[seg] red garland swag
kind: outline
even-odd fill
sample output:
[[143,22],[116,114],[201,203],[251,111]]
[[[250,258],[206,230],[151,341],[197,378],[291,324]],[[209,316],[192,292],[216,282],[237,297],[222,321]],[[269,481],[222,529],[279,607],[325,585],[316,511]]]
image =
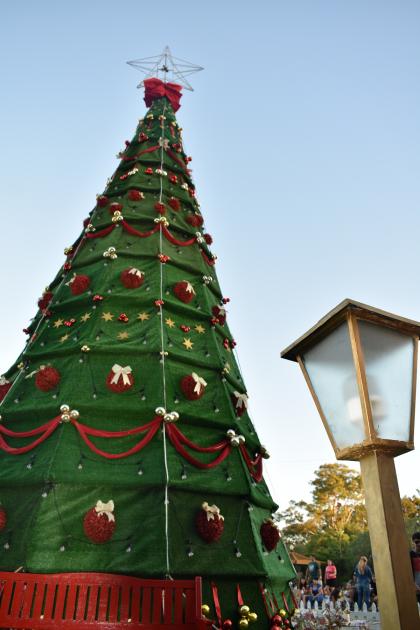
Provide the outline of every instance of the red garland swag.
[[76,296],[81,294],[85,292],[89,288],[90,284],[90,278],[86,275],[81,274],[79,275],[75,275],[73,279],[71,280],[69,284],[72,294]]
[[7,514],[5,509],[0,504],[0,531],[1,531],[6,527],[7,523]]
[[60,374],[58,370],[51,366],[41,366],[36,375],[35,380],[35,384],[38,389],[44,392],[52,391],[59,383],[61,378]]
[[115,520],[110,520],[106,513],[99,513],[94,507],[85,514],[83,525],[85,534],[94,544],[102,544],[109,541],[113,536],[116,526]]
[[144,280],[144,275],[141,271],[134,267],[130,267],[122,271],[120,278],[121,282],[125,288],[129,289],[133,289],[138,288],[143,284]]

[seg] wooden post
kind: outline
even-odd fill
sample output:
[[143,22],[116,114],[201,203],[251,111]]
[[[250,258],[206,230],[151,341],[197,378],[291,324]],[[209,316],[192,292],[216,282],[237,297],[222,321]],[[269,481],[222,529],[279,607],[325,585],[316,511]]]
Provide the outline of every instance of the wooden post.
[[401,506],[401,502],[393,457],[380,452],[374,451],[360,460],[363,483],[364,487],[370,537],[371,541],[377,587],[381,624],[382,630],[420,630],[420,619],[416,600],[414,584]]

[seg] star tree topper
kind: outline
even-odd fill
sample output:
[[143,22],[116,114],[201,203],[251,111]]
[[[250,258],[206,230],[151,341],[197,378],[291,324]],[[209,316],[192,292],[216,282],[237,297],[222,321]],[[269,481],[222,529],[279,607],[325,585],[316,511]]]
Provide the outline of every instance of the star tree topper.
[[[188,90],[193,92],[193,88],[185,77],[204,69],[204,68],[173,56],[167,45],[164,50],[160,55],[129,61],[127,63],[145,74],[145,79],[150,78],[160,78],[164,83],[171,81],[178,83]],[[141,81],[137,87],[139,88],[143,87],[144,81]]]

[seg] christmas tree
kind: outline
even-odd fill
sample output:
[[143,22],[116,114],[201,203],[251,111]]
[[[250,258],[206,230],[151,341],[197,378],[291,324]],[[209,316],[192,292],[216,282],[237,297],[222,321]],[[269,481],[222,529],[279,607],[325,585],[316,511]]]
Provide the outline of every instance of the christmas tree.
[[27,573],[102,572],[147,578],[177,579],[195,576],[203,577],[203,601],[210,607],[204,611],[218,627],[245,627],[254,618],[247,613],[238,616],[238,605],[246,604],[258,617],[257,627],[271,627],[270,617],[279,609],[291,605],[288,583],[295,573],[271,517],[276,508],[262,476],[262,460],[269,455],[259,441],[248,413],[246,389],[235,359],[235,342],[227,325],[226,304],[215,273],[216,257],[209,251],[213,239],[205,231],[176,116],[182,87],[153,78],[144,81],[149,109],[119,157],[121,161],[90,214],[78,239],[65,250],[65,262],[38,302],[39,310],[26,331],[29,341],[16,362],[1,378],[0,471],[0,571],[13,572],[21,568]]

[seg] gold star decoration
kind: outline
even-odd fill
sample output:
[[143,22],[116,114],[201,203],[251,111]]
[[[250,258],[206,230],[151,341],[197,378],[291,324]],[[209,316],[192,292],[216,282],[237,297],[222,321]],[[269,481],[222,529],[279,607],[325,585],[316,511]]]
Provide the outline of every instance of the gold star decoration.
[[192,350],[194,344],[193,343],[190,338],[184,338],[183,344],[187,350]]
[[91,313],[87,313],[89,312],[85,313],[85,314],[81,316],[80,320],[85,323],[86,322],[90,319],[91,315]]
[[150,315],[148,313],[144,312],[140,313],[139,312],[137,319],[141,321],[141,322],[146,321],[150,319]]
[[204,334],[205,332],[205,328],[200,324],[196,326],[195,327],[195,331],[200,334]]
[[112,321],[114,317],[114,315],[109,312],[104,312],[101,316],[101,318],[105,321]]
[[165,322],[169,328],[174,328],[175,324],[175,323],[171,318],[167,318],[166,317]]
[[59,343],[62,343],[69,339],[69,334],[66,334],[62,336],[59,341],[61,342]]
[[128,339],[129,337],[129,333],[125,331],[124,332],[120,332],[117,336],[118,339],[123,340]]
[[63,325],[63,319],[57,319],[53,324],[54,328],[58,328]]

